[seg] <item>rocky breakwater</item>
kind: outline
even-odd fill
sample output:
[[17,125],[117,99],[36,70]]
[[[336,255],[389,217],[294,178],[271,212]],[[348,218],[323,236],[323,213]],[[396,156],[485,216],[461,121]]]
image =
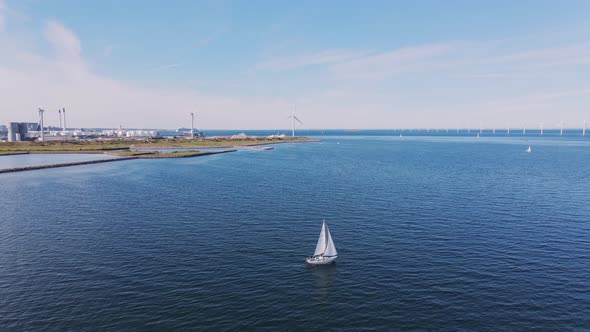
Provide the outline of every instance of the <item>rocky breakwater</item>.
[[[206,152],[196,151],[192,152],[174,153],[165,153],[151,152],[137,153],[130,155],[123,155],[112,152],[105,152],[103,153],[115,156],[120,156],[109,159],[93,160],[89,161],[71,162],[63,163],[21,167],[13,168],[0,169],[0,174],[5,173],[10,173],[43,169],[65,167],[102,163],[118,161],[122,161],[136,159],[157,159],[180,158],[186,158],[210,155],[233,152],[238,151],[234,149],[229,150]],[[85,153],[83,152],[75,152],[78,153]]]
[[53,168],[74,166],[83,165],[103,163],[107,162],[122,161],[132,159],[137,159],[137,157],[120,157],[122,158],[117,158],[97,160],[85,161],[75,162],[71,162],[55,164],[41,165],[12,168],[0,169],[0,173],[10,173],[35,170]]

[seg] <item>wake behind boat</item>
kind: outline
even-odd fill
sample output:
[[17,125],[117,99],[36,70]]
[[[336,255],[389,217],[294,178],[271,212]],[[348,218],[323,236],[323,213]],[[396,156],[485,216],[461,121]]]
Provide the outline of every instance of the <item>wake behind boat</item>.
[[337,251],[334,245],[328,226],[324,220],[319,238],[316,247],[315,251],[313,256],[306,258],[306,263],[313,265],[324,265],[329,264],[335,261],[337,257]]

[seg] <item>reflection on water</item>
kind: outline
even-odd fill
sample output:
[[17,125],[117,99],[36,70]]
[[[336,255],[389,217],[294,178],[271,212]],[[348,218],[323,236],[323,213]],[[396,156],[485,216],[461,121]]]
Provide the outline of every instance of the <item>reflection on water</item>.
[[328,295],[331,290],[335,284],[335,279],[337,275],[337,263],[332,264],[319,266],[314,266],[307,264],[307,269],[314,275],[316,283],[317,288],[320,292],[322,296]]

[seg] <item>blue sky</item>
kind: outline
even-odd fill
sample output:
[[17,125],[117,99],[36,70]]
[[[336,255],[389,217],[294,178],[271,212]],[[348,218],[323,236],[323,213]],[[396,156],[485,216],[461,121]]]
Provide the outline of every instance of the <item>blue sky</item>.
[[287,117],[295,105],[307,128],[343,128],[480,127],[539,127],[554,127],[563,119],[568,126],[581,126],[582,121],[590,119],[590,1],[193,1],[146,1],[0,0],[0,123],[15,120],[35,120],[37,107],[52,109],[65,106],[69,111],[69,124],[80,127],[143,127],[174,128],[187,125],[189,112],[197,111],[200,126],[205,128],[272,129],[289,127]]

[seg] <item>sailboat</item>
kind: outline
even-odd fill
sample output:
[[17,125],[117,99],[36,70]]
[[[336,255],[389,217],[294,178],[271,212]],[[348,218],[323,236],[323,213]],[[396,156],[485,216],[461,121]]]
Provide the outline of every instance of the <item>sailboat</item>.
[[319,238],[316,247],[315,251],[313,256],[306,258],[306,263],[313,265],[324,265],[329,264],[335,261],[337,257],[337,251],[334,245],[328,226],[324,220]]
[[526,152],[531,153],[532,151],[531,146],[529,146],[527,150],[526,151]]

